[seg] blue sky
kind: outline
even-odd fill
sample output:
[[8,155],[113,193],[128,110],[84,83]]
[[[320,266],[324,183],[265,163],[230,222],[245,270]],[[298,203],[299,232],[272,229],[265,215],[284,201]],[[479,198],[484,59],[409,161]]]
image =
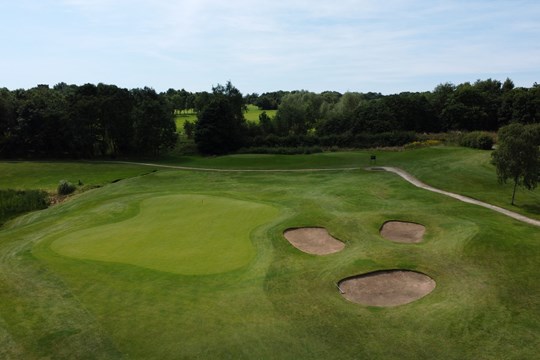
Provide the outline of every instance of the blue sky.
[[444,82],[458,83],[489,78],[503,80],[509,77],[519,86],[530,86],[540,80],[540,1],[463,0],[372,0],[288,0],[284,1],[210,0],[0,0],[0,87],[27,88],[43,83],[53,85],[59,82],[78,84],[103,82],[129,88],[149,86],[161,91],[171,88],[193,91],[210,90],[212,86],[229,80],[244,93],[302,89],[318,92],[326,90],[395,93],[403,91],[427,91]]

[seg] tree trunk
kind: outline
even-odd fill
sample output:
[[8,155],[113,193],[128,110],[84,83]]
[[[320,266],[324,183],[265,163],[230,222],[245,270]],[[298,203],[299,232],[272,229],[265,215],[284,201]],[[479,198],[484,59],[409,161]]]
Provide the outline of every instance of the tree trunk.
[[511,205],[515,205],[514,202],[515,196],[518,180],[518,178],[515,178],[514,181],[514,185],[512,198]]

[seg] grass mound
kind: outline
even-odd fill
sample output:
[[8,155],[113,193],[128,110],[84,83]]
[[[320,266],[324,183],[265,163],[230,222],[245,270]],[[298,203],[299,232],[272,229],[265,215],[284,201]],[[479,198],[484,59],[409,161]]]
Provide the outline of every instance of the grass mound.
[[142,201],[139,214],[125,221],[90,228],[75,232],[55,240],[50,246],[55,252],[68,257],[129,264],[162,271],[181,274],[209,274],[230,271],[248,264],[255,254],[249,235],[254,228],[270,220],[277,215],[277,210],[272,206],[220,197],[193,195],[172,195],[152,198]]

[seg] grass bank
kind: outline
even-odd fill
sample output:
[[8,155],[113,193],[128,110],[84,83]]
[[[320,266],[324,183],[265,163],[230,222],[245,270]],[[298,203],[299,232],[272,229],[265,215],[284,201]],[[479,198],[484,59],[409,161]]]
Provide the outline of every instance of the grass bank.
[[[0,231],[0,350],[5,358],[106,358],[176,358],[351,359],[394,359],[535,358],[539,347],[540,317],[539,281],[540,235],[537,229],[488,210],[416,188],[391,174],[359,170],[297,173],[250,173],[161,170],[142,176],[137,176],[78,195],[72,201],[18,218]],[[342,278],[383,269],[409,269],[426,273],[438,283],[433,293],[411,304],[392,308],[366,307],[344,300],[334,284]],[[489,156],[469,150],[442,148],[400,153],[378,153],[378,163],[403,167],[425,181],[444,181],[423,167],[437,168],[444,159],[456,162],[439,168],[448,173],[469,171],[487,185],[492,170],[469,170],[478,163],[462,160],[462,156],[473,157],[482,164]],[[181,258],[183,254],[206,247],[193,225],[206,214],[194,204],[203,197],[224,199],[224,204],[212,204],[223,227],[250,225],[241,232],[250,236],[239,242],[239,266],[226,267],[230,253],[220,249],[211,262],[197,256]],[[366,165],[366,153],[337,153],[292,157],[280,165],[276,157],[240,156],[190,160],[191,164],[259,168],[268,166],[305,167]],[[281,235],[286,228],[321,225],[346,244],[344,251],[326,257],[304,254],[289,244]],[[181,259],[180,267],[196,269],[204,263],[215,271],[190,273],[142,266],[136,258],[137,247],[128,234],[140,226],[147,230],[145,260],[160,263],[159,257],[168,252]],[[379,236],[380,225],[392,219],[421,223],[426,226],[425,242],[416,245],[396,244]],[[179,241],[168,240],[170,247],[159,252],[148,247],[168,226]],[[270,211],[260,220],[250,223],[249,216],[258,212],[245,204],[257,204]],[[85,244],[78,249],[92,256],[80,256],[55,247],[59,244],[77,248],[76,239]],[[114,246],[91,236],[104,230],[103,235],[115,233]],[[129,262],[102,256],[115,252],[129,256]],[[149,221],[162,211],[166,224]],[[195,233],[194,241],[185,241],[181,232]],[[225,239],[213,239],[207,251]],[[113,165],[114,175],[123,165]],[[210,228],[208,220],[200,222]]]

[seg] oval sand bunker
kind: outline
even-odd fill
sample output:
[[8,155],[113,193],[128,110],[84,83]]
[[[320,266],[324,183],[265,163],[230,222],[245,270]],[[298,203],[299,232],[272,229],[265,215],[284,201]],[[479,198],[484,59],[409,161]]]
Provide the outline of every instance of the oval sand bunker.
[[325,228],[311,227],[305,228],[294,228],[285,230],[284,237],[296,248],[304,252],[315,255],[323,255],[335,253],[340,251],[344,248],[345,244],[331,236]]
[[395,242],[404,243],[417,243],[422,242],[425,231],[425,227],[422,225],[414,223],[398,221],[389,221],[384,223],[380,231],[381,236],[387,239]]
[[350,301],[369,306],[388,307],[401,305],[409,303],[419,299],[427,295],[435,288],[436,284],[434,280],[428,276],[418,272],[403,270],[383,270],[369,273],[353,277],[347,278],[339,282],[339,288],[343,296]]

